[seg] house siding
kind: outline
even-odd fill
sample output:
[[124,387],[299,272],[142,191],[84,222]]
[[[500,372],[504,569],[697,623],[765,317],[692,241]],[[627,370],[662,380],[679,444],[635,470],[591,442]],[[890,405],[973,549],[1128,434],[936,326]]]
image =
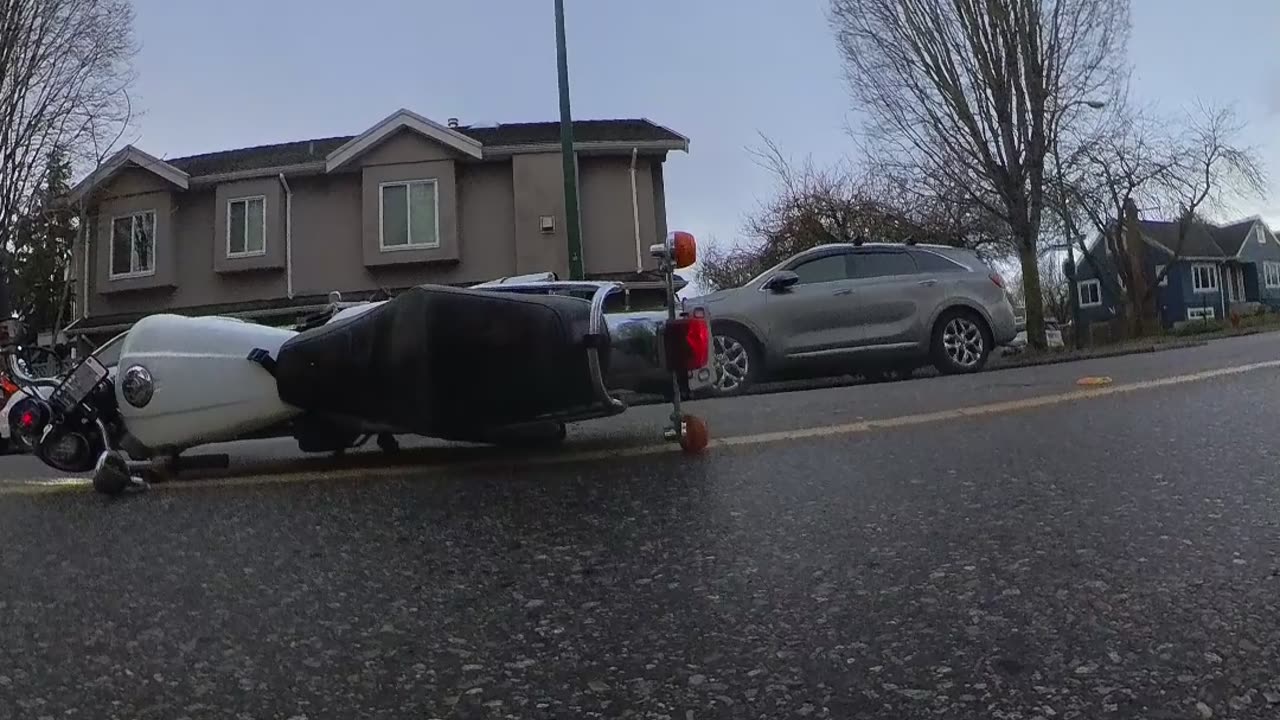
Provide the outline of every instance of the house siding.
[[[94,278],[94,292],[89,293],[89,310],[92,315],[147,312],[158,308],[192,306],[215,302],[220,298],[231,297],[246,301],[261,300],[286,295],[284,273],[244,273],[220,274],[214,271],[214,252],[223,245],[215,242],[216,191],[211,189],[178,194],[158,193],[133,196],[129,204],[103,203],[92,241],[90,276]],[[122,208],[157,209],[156,276],[145,278],[114,281],[107,279],[109,258],[110,215]]]
[[[584,268],[587,273],[603,273],[657,268],[656,261],[647,251],[657,238],[656,215],[645,210],[655,206],[653,180],[649,158],[638,158],[635,176],[635,188],[638,212],[633,211],[632,199],[630,158],[585,157],[580,160],[580,169]],[[639,238],[635,237],[637,215],[639,223]]]
[[[278,177],[269,176],[219,184],[194,183],[187,192],[138,167],[124,168],[101,188],[103,197],[91,222],[88,264],[89,288],[78,288],[77,296],[88,296],[88,316],[124,315],[287,298],[289,265],[294,296],[324,295],[332,291],[350,293],[427,283],[466,284],[523,273],[552,271],[568,276],[568,257],[561,158],[557,152],[533,153],[476,161],[410,133],[399,133],[333,174],[306,169],[287,176],[291,204]],[[585,264],[588,273],[628,273],[636,270],[636,246],[629,155],[584,155],[578,159]],[[438,181],[440,248],[382,252],[379,243],[380,182],[429,178]],[[152,276],[111,281],[108,277],[110,217],[141,208],[157,212],[156,273]],[[641,154],[635,167],[642,268],[657,267],[646,250],[667,233],[661,154]],[[266,252],[253,258],[227,258],[227,202],[233,198],[262,195],[266,200]],[[555,218],[554,232],[542,233],[539,219],[546,214]],[[76,247],[77,275],[85,248]],[[285,253],[291,236],[292,253]]]
[[[1216,318],[1223,319],[1225,295],[1221,264],[1216,261],[1197,261],[1179,260],[1170,264],[1170,255],[1161,249],[1145,245],[1143,269],[1148,286],[1156,281],[1158,265],[1170,265],[1166,275],[1168,286],[1155,287],[1154,300],[1163,326],[1170,327],[1174,322],[1186,321],[1188,308],[1213,307]],[[1086,322],[1093,323],[1109,321],[1115,317],[1114,309],[1123,298],[1118,297],[1108,288],[1113,282],[1101,282],[1102,306],[1080,309]],[[1202,262],[1219,266],[1219,286],[1217,291],[1208,293],[1195,293],[1191,267]],[[1098,279],[1097,273],[1087,260],[1082,260],[1077,274],[1079,280]],[[1115,278],[1110,255],[1094,255],[1094,259],[1102,271]]]
[[[562,161],[558,153],[521,154],[513,158],[513,192],[515,229],[516,263],[518,274],[552,271],[563,277],[569,272]],[[544,214],[554,217],[554,232],[547,233],[541,232],[540,219]]]
[[[1274,308],[1280,308],[1280,287],[1266,288],[1264,263],[1269,262],[1280,263],[1280,241],[1261,223],[1256,223],[1241,248],[1238,257],[1240,262],[1245,263],[1246,288],[1249,298],[1256,298],[1259,302]],[[1266,241],[1259,242],[1260,238]]]

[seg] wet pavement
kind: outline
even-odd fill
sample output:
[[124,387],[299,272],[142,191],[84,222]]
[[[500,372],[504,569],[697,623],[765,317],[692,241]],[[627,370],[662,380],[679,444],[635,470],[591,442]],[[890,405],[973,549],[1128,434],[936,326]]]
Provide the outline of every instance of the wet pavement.
[[[1280,483],[1280,369],[1269,369],[1026,410],[852,434],[721,447],[702,458],[657,454],[517,469],[445,468],[389,479],[191,487],[111,501],[81,491],[0,498],[0,718],[793,718],[1271,718],[1280,716]],[[698,404],[723,436],[784,430],[1069,391],[1082,374],[1108,374],[1126,382],[1274,359],[1280,341],[1244,338],[1201,348],[1083,364]],[[640,408],[577,442],[648,442],[642,415]]]

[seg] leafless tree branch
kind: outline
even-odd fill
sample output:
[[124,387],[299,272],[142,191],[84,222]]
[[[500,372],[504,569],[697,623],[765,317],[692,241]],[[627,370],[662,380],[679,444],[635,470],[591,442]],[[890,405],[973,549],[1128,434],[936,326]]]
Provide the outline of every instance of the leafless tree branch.
[[[133,31],[133,12],[130,0],[0,0],[0,248],[6,259],[14,252],[12,230],[18,218],[34,211],[33,202],[45,178],[48,158],[57,152],[70,159],[74,167],[97,166],[128,126],[133,112],[126,92],[134,78],[131,62],[136,52]],[[0,292],[0,315],[9,315],[8,299]]]
[[907,169],[957,193],[955,200],[994,216],[1008,226],[1025,276],[1029,341],[1042,348],[1044,344],[1037,252],[1045,198],[1045,159],[1058,136],[1070,127],[1091,122],[1083,113],[1086,106],[1120,98],[1127,72],[1123,59],[1128,33],[1128,1],[1120,0],[831,0],[830,21],[835,31],[853,97],[869,118],[865,133],[878,161]]

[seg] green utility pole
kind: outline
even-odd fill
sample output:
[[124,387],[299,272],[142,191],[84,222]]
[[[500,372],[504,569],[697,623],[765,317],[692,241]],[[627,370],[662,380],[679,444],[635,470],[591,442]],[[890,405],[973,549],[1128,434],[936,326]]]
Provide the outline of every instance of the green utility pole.
[[561,133],[561,147],[563,167],[566,220],[567,224],[569,270],[572,280],[584,280],[576,160],[573,147],[574,139],[570,104],[563,0],[555,0],[555,10]]

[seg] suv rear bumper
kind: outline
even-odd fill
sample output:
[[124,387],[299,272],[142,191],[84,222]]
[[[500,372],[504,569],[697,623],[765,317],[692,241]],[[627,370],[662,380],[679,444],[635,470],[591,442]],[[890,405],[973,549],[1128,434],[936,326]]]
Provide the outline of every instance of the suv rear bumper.
[[1017,323],[1014,310],[1011,304],[1005,301],[990,308],[990,323],[994,341],[996,345],[1008,345],[1015,339],[1018,333]]

